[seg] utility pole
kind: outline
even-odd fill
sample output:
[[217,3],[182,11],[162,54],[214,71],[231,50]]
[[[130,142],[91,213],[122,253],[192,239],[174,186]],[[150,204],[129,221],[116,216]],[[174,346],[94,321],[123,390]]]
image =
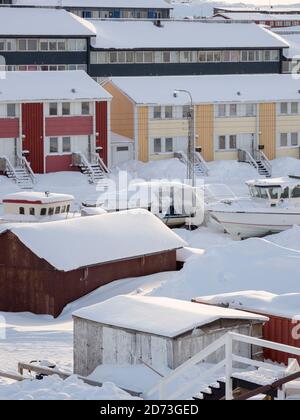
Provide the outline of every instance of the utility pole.
[[188,139],[187,162],[187,178],[191,183],[194,188],[196,184],[195,167],[195,144],[194,111],[194,107],[193,98],[191,92],[187,90],[179,89],[174,90],[174,97],[177,97],[179,93],[183,93],[188,95],[190,100],[190,105],[188,115]]

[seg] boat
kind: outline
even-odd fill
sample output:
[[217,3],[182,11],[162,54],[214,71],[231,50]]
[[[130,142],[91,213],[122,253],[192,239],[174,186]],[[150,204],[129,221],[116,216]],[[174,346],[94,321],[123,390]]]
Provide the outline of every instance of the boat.
[[300,224],[300,177],[296,176],[287,176],[289,177],[252,180],[247,182],[250,194],[248,197],[222,201],[208,205],[206,209],[211,219],[216,222],[224,228],[225,232],[229,233],[234,239],[244,239],[252,237],[262,237],[269,234],[278,233]]
[[117,190],[111,192],[107,191],[101,194],[97,193],[86,198],[82,203],[82,214],[87,215],[99,211],[113,212],[131,209],[137,209],[142,208],[150,211],[164,222],[168,227],[177,227],[185,225],[192,227],[198,227],[203,223],[204,213],[203,192],[189,185],[178,182],[164,181],[153,181],[151,182],[141,182],[131,184],[127,189]]
[[66,219],[75,216],[70,212],[72,203],[74,199],[73,195],[51,193],[49,192],[37,192],[32,191],[28,192],[20,192],[9,194],[3,197],[2,202],[3,211],[0,220],[0,224],[7,223],[26,223],[47,222]]

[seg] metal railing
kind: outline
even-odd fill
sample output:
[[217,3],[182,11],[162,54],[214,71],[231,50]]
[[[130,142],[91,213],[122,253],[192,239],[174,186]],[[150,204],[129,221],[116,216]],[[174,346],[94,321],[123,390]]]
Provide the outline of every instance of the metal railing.
[[257,170],[258,172],[259,167],[256,161],[251,154],[251,153],[246,150],[242,149],[238,149],[238,161],[240,162],[244,162],[249,163],[254,166]]
[[26,157],[22,156],[17,156],[17,159],[20,164],[21,167],[25,169],[25,170],[28,174],[31,179],[32,183],[35,183],[36,181],[36,177],[33,171],[29,162],[27,161]]
[[266,169],[270,175],[271,177],[272,173],[272,167],[271,163],[263,151],[259,150],[255,150],[254,153],[254,159],[258,161],[261,161],[264,165]]
[[[248,366],[259,368],[270,368],[270,364],[263,362],[236,355],[233,352],[233,347],[235,342],[242,343],[262,348],[266,348],[282,352],[291,355],[300,356],[300,348],[290,346],[236,333],[227,333],[190,359],[174,370],[151,389],[143,395],[144,399],[157,398],[161,400],[172,400],[180,397],[183,393],[187,392],[201,382],[212,380],[213,375],[221,369],[225,369],[225,400],[233,400],[233,384],[234,364],[237,363]],[[206,360],[211,355],[223,348],[225,348],[225,358],[219,363],[209,367],[201,377],[191,381],[183,386],[178,386],[176,390],[168,394],[167,387],[171,383],[188,369]]]
[[85,167],[91,180],[91,182],[96,183],[97,181],[94,170],[92,166],[93,165],[99,165],[104,175],[110,172],[108,168],[100,157],[97,153],[90,153],[90,159],[87,158],[84,153],[80,152],[74,152],[72,155],[72,165],[75,166],[81,167]]
[[[209,171],[208,165],[203,157],[200,152],[195,152],[197,151],[193,152],[192,158],[194,166],[198,164],[201,168],[202,173],[206,176],[208,175]],[[186,165],[187,165],[189,161],[186,153],[181,151],[177,151],[179,152],[174,152],[174,157],[179,159],[180,161]]]

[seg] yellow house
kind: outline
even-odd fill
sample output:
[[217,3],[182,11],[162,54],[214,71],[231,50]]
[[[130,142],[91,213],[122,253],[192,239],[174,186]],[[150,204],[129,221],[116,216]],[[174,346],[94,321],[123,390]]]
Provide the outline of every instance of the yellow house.
[[299,158],[300,142],[300,83],[290,75],[272,74],[266,75],[161,76],[157,77],[119,77],[110,79],[103,87],[113,95],[111,111],[112,147],[112,159],[115,164],[126,159],[137,159],[144,162],[173,157],[176,152],[187,150],[189,129],[188,116],[191,105],[190,92],[194,113],[194,129],[196,146],[206,161],[230,159],[238,159],[238,150],[244,150],[253,155],[258,150],[262,150],[270,160],[280,157],[289,156]]

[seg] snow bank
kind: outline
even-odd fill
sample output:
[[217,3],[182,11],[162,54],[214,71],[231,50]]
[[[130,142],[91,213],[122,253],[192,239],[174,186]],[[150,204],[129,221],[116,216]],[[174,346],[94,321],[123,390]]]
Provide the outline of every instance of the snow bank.
[[157,335],[165,337],[176,337],[184,333],[216,321],[220,319],[236,319],[257,320],[266,321],[267,318],[244,312],[198,304],[160,297],[138,296],[118,296],[97,305],[81,309],[73,313],[73,316],[99,323]]
[[220,305],[236,309],[247,310],[264,314],[288,318],[300,319],[300,293],[294,293],[278,295],[272,293],[261,291],[252,291],[223,294],[212,296],[198,298],[197,300],[201,303],[205,302],[214,305]]
[[34,380],[33,381],[27,380],[21,382],[9,384],[0,384],[0,400],[124,400],[139,399],[133,397],[126,392],[118,388],[113,384],[108,382],[104,383],[102,387],[93,387],[84,383],[75,376],[72,376],[65,380],[60,379],[57,375],[49,377],[45,377],[42,381]]
[[268,236],[267,240],[273,243],[286,248],[295,250],[300,251],[300,227],[298,226],[294,226],[293,228],[282,232],[283,233]]
[[188,260],[183,269],[177,276],[165,282],[162,286],[150,293],[155,296],[165,296],[178,299],[189,300],[198,296],[205,296],[251,290],[261,290],[276,294],[294,293],[300,291],[299,279],[300,259],[300,251],[280,246],[265,239],[254,238],[246,241],[229,243],[227,247],[217,247],[209,249],[202,256]]

